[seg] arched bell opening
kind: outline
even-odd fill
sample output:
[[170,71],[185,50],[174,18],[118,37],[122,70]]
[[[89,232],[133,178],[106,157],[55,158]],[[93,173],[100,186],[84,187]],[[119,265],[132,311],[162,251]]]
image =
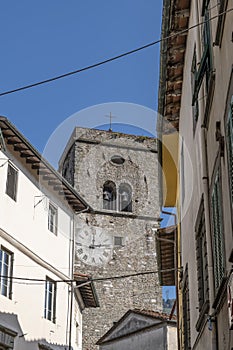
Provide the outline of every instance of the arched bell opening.
[[118,197],[118,210],[121,211],[128,212],[132,212],[132,190],[130,185],[125,183],[121,184],[120,184],[119,188]]
[[103,187],[103,208],[109,210],[116,210],[116,187],[115,183],[111,181],[106,181]]

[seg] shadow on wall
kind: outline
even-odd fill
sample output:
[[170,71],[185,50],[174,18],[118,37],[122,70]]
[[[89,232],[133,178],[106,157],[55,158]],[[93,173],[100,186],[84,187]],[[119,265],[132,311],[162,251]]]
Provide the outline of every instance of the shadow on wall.
[[48,343],[45,339],[39,339],[31,341],[27,341],[24,337],[28,334],[23,332],[19,322],[18,317],[16,314],[0,312],[0,334],[1,344],[8,349],[20,348],[26,350],[38,350],[38,348],[41,350],[68,350],[68,346]]

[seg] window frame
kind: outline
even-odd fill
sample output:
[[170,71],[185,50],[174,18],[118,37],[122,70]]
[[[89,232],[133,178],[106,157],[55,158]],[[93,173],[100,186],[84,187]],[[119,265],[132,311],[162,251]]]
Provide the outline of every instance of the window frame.
[[180,161],[180,170],[181,176],[180,174],[181,186],[181,198],[182,208],[184,205],[186,194],[186,190],[185,173],[185,155],[184,142],[184,138],[183,135],[181,140]]
[[[46,277],[45,286],[45,290],[44,309],[44,318],[54,323],[56,323],[56,307],[57,287],[57,283],[52,279],[47,276]],[[52,291],[48,289],[48,285],[52,287]],[[50,306],[50,307],[48,306],[49,304]]]
[[182,297],[183,317],[183,344],[185,349],[187,350],[191,349],[191,334],[190,315],[190,304],[189,285],[188,266],[188,264],[186,264],[185,270],[183,278],[182,289]]
[[[192,96],[194,96],[195,91],[195,87],[197,76],[198,71],[197,66],[197,56],[196,45],[195,43],[193,54],[191,69],[191,80]],[[199,102],[197,97],[192,103],[192,107],[193,123],[193,129],[194,133],[195,133],[197,121],[198,121],[199,113]]]
[[[5,193],[13,200],[16,202],[17,201],[18,183],[18,176],[19,172],[17,168],[10,162],[8,162],[7,175],[6,185],[6,189]],[[10,170],[14,172],[11,175]],[[12,180],[10,180],[10,176],[12,175]],[[11,181],[13,181],[13,184],[11,184]]]
[[203,2],[201,15],[204,17],[202,37],[202,55],[197,73],[196,75],[194,91],[192,99],[192,105],[193,107],[198,98],[199,92],[205,78],[205,91],[206,99],[204,119],[204,124],[207,125],[209,118],[209,113],[213,97],[214,88],[215,84],[215,74],[213,60],[213,55],[211,29],[209,18],[209,10],[208,8],[209,4],[209,0],[204,0]]
[[199,310],[200,313],[206,301],[209,301],[209,287],[208,268],[207,247],[206,234],[205,213],[204,200],[202,195],[201,205],[200,203],[197,221],[195,226],[196,238],[196,255],[197,265],[198,287]]
[[[117,247],[123,247],[124,243],[123,245],[123,237],[121,236],[114,236],[114,246]],[[120,244],[117,243],[118,239],[120,242]]]
[[218,12],[220,13],[218,14],[223,13],[221,16],[218,17],[217,27],[216,29],[215,40],[214,45],[217,46],[221,47],[222,40],[224,28],[226,15],[225,11],[226,11],[228,3],[228,0],[217,0]]
[[[48,230],[54,234],[57,235],[58,217],[58,207],[51,202],[52,201],[49,201],[48,212]],[[51,216],[51,214],[53,211],[53,215]],[[53,220],[50,218],[53,217]],[[55,221],[54,219],[55,217]]]
[[220,164],[214,173],[213,181],[211,189],[210,206],[211,204],[211,219],[212,241],[212,249],[214,273],[214,281],[215,295],[217,295],[224,280],[226,270],[226,266],[225,257],[226,259],[224,240],[224,228],[223,213],[222,190],[221,173],[221,169]]
[[226,123],[226,130],[227,158],[228,175],[229,189],[230,195],[231,207],[232,213],[233,211],[233,133],[233,97],[232,95],[230,103],[230,107],[227,118]]
[[[14,253],[5,248],[6,247],[1,246],[0,249],[0,255],[1,253],[0,262],[0,295],[4,296],[10,299],[12,299],[12,283],[13,269]],[[9,260],[7,266],[7,274],[4,274],[4,272],[2,272],[3,268],[4,261],[3,260],[3,253],[7,255]],[[6,286],[5,284],[6,292],[7,293],[3,293],[3,280],[6,280]]]
[[208,255],[206,235],[205,212],[205,208],[203,194],[201,200],[201,201],[198,213],[195,227],[196,239],[196,253],[197,271],[198,293],[199,313],[199,317],[196,324],[196,330],[199,332],[205,320],[205,315],[208,313],[210,305],[209,296],[209,286],[208,263]]

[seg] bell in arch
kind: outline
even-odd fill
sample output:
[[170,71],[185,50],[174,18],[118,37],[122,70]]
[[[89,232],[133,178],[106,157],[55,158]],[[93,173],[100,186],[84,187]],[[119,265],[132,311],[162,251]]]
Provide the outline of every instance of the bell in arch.
[[128,202],[129,198],[129,194],[125,191],[123,193],[122,191],[121,199],[122,197],[122,202]]
[[107,201],[110,201],[111,197],[111,193],[106,190],[103,192],[103,199]]

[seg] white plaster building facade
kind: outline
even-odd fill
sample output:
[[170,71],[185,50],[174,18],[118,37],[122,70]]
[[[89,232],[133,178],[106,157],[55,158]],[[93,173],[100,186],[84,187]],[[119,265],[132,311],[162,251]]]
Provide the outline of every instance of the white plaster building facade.
[[79,211],[87,210],[86,204],[61,176],[49,165],[19,132],[6,118],[0,117],[1,136],[0,159],[0,281],[0,350],[68,349],[81,350],[82,338],[82,311],[85,307],[98,306],[97,298],[91,283],[83,287],[77,288],[81,281],[87,281],[88,277],[84,275],[73,275],[74,231],[74,222]]

